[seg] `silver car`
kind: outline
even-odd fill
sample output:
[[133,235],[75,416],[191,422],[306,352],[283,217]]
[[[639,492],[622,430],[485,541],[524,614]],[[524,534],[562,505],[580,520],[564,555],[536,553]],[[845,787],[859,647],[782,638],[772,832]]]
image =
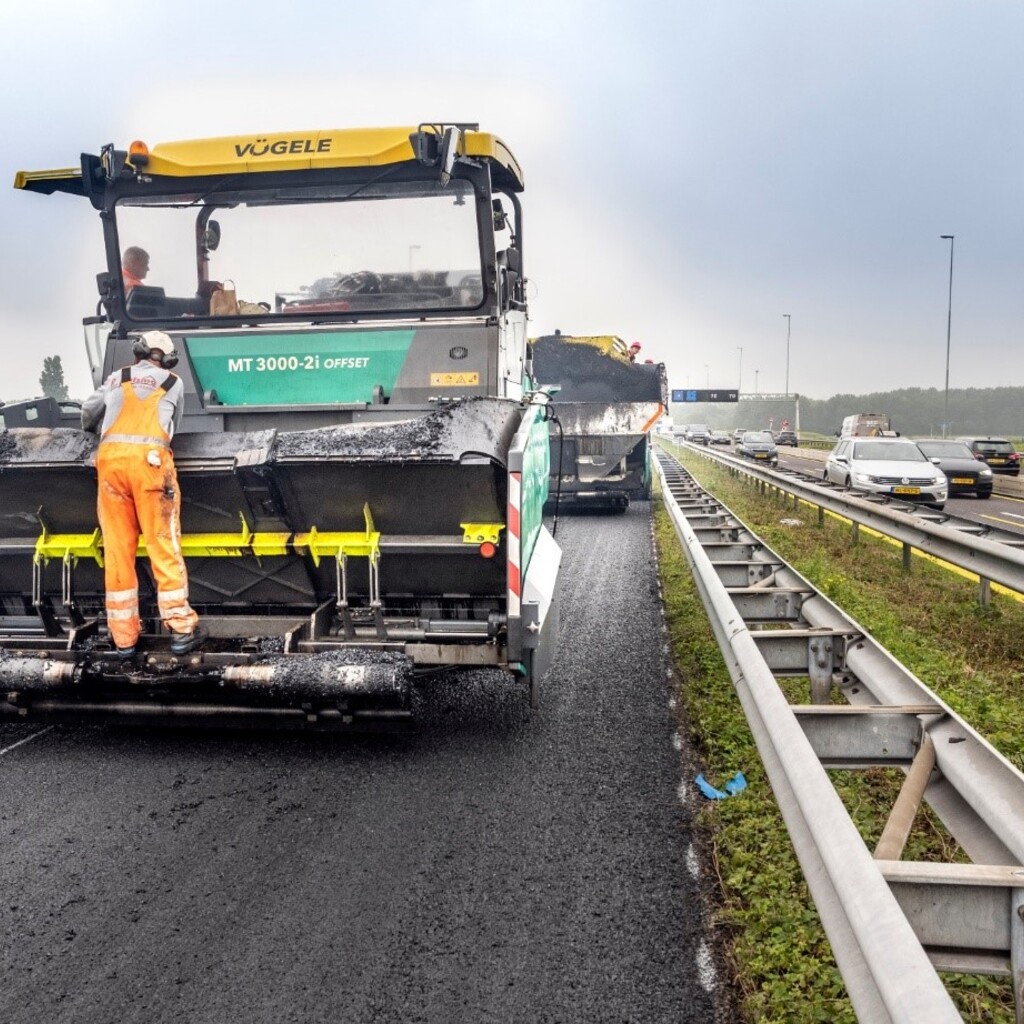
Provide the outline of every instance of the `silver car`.
[[946,477],[923,453],[913,441],[897,438],[854,438],[841,439],[827,458],[824,474],[824,479],[856,491],[880,494],[943,508],[948,496],[948,482]]

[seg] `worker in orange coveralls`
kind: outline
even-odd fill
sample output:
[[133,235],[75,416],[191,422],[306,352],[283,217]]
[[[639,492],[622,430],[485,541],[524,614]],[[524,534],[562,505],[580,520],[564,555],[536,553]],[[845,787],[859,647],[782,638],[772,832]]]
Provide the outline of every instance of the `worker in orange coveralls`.
[[170,442],[182,416],[184,387],[179,377],[169,371],[178,362],[173,339],[162,330],[142,333],[132,345],[136,363],[112,374],[82,405],[82,428],[101,434],[96,463],[98,478],[98,515],[103,537],[108,628],[121,658],[131,659],[141,630],[135,557],[140,533],[144,538],[156,584],[160,617],[172,636],[170,648],[175,655],[186,654],[204,642],[206,632],[198,628],[198,616],[189,604],[186,570],[180,547],[180,495]]

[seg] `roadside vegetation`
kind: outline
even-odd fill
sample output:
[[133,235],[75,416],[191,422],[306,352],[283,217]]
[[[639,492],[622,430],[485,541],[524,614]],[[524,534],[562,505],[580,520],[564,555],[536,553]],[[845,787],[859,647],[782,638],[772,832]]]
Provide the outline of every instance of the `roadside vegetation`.
[[[655,523],[667,617],[680,678],[682,707],[706,777],[718,786],[742,769],[749,788],[736,798],[707,803],[699,815],[708,835],[720,884],[718,924],[746,1022],[800,1024],[856,1021],[720,653],[667,513],[656,504]],[[1024,635],[1024,604],[996,593],[988,608],[977,604],[977,582],[954,574],[926,559],[915,557],[909,574],[903,573],[900,548],[861,532],[859,543],[853,543],[849,523],[829,517],[819,528],[815,508],[785,506],[699,458],[680,452],[683,462],[699,482],[727,504],[761,539],[848,613],[1015,764],[1024,769],[1024,707],[1020,700],[1024,663],[1018,638]],[[870,849],[878,839],[903,776],[896,770],[831,773],[836,787]],[[1010,979],[947,974],[944,979],[965,1021],[1013,1024],[1014,1012]],[[950,861],[965,859],[941,824],[925,810],[920,813],[903,859]],[[791,703],[809,702],[806,680],[785,680],[783,686]]]

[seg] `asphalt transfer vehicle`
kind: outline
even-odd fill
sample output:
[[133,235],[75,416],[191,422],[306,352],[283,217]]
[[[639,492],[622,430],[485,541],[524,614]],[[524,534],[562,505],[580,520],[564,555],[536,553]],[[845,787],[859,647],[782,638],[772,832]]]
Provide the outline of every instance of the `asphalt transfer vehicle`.
[[[534,699],[556,637],[559,548],[541,518],[549,483],[549,396],[535,389],[527,353],[521,168],[502,140],[471,125],[423,124],[409,127],[311,131],[104,148],[69,169],[18,173],[16,188],[88,202],[101,217],[106,269],[98,275],[99,314],[84,321],[94,386],[131,361],[136,332],[159,328],[174,337],[185,392],[185,412],[173,445],[182,499],[182,544],[193,606],[212,635],[201,650],[175,657],[161,625],[143,544],[138,565],[144,631],[134,660],[119,664],[104,622],[103,544],[96,517],[95,438],[66,415],[60,425],[8,429],[0,435],[0,706],[7,715],[238,722],[306,728],[396,727],[409,719],[413,674],[491,668],[527,681]],[[144,284],[126,289],[119,255],[131,245],[145,248],[152,268]]]
[[634,362],[626,343],[615,335],[577,336],[555,333],[530,340],[534,379],[552,391],[551,464],[548,510],[625,511],[632,499],[650,499],[652,479],[650,432],[668,409],[668,382],[664,364]]
[[823,475],[824,479],[855,491],[885,495],[904,500],[923,503],[942,510],[948,497],[948,482],[943,472],[929,460],[916,443],[908,439],[875,437],[871,438],[850,437],[840,440],[827,458]]
[[774,438],[770,430],[762,431],[748,431],[744,432],[736,447],[736,454],[749,458],[756,462],[764,462],[771,465],[778,465],[778,452]]
[[949,482],[949,497],[965,494],[973,494],[982,499],[990,499],[993,489],[993,470],[980,461],[964,442],[951,439],[918,439],[916,443],[926,457],[943,472]]

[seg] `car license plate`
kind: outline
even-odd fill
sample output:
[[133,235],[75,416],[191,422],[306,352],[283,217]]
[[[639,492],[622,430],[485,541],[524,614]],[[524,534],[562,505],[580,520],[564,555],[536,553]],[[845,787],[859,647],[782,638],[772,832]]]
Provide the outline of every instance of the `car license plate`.
[[970,485],[975,483],[974,478],[956,477],[951,477],[951,483],[956,484]]
[[992,464],[1001,464],[999,465],[1005,464],[1007,460],[1002,458],[989,458],[989,463]]
[[914,495],[918,495],[922,492],[919,487],[897,486],[892,489],[894,494]]
[[755,453],[755,458],[760,459],[767,459],[768,457],[767,453]]

